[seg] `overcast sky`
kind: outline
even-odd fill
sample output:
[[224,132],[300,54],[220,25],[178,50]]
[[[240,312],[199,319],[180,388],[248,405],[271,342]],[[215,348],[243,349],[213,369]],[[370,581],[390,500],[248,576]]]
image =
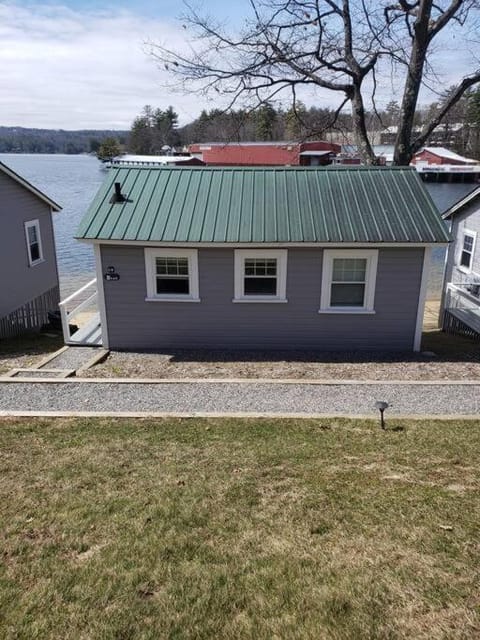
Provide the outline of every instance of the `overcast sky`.
[[83,128],[102,128],[127,129],[145,104],[163,107],[173,103],[183,123],[193,120],[199,113],[198,97],[165,94],[162,85],[163,74],[146,53],[145,42],[149,40],[172,44],[181,43],[185,35],[176,18],[181,4],[176,0],[117,0],[113,3],[88,0],[61,0],[61,2],[0,2],[0,56],[1,80],[0,103],[0,125],[74,129]]
[[[185,35],[177,18],[182,11],[180,0],[117,0],[106,2],[102,0],[0,1],[0,64],[2,69],[0,99],[0,125],[48,128],[81,129],[129,129],[133,119],[146,103],[163,108],[173,104],[183,125],[197,117],[202,108],[211,108],[216,105],[200,101],[197,95],[168,95],[162,87],[166,72],[158,68],[146,52],[145,42],[151,41],[167,44],[173,48],[182,48]],[[204,0],[203,5],[210,14],[240,23],[248,0]],[[317,92],[315,103],[319,106],[330,106],[330,96]],[[448,71],[453,73],[451,57]],[[313,101],[306,95],[307,104]]]

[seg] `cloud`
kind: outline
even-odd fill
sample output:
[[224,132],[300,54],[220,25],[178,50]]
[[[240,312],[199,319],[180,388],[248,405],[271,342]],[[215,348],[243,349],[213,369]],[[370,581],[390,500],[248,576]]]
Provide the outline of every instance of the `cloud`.
[[[222,106],[219,96],[209,103],[203,96],[192,93],[185,95],[168,92],[164,87],[168,79],[163,67],[159,68],[147,53],[145,43],[150,41],[165,44],[178,51],[188,47],[185,31],[171,17],[176,3],[172,0],[155,0],[155,4],[166,12],[163,18],[146,15],[119,6],[100,9],[74,8],[57,3],[0,1],[0,63],[2,71],[2,90],[0,94],[0,125],[72,129],[85,128],[129,129],[133,119],[146,103],[162,109],[172,104],[180,116],[180,124],[185,124],[197,117],[201,109]],[[460,46],[449,31],[437,48],[440,76],[432,83],[441,90],[458,80],[469,67],[470,52]],[[377,97],[381,105],[401,96],[401,68],[393,76],[389,71],[379,78]],[[337,105],[343,96],[317,88],[306,88],[297,95],[308,104],[325,107]],[[210,8],[225,11],[228,6],[218,0],[209,0]],[[428,102],[437,97],[431,92],[422,90],[421,101]],[[241,23],[236,3],[231,10],[235,25]],[[366,103],[369,104],[368,94],[372,88],[369,79],[366,83]],[[288,105],[290,97],[284,94],[284,105]]]
[[128,129],[133,119],[146,103],[163,108],[172,103],[179,113],[182,124],[192,120],[204,105],[199,105],[198,96],[186,96],[167,94],[163,88],[164,74],[147,54],[143,43],[149,40],[166,43],[178,47],[184,46],[183,35],[175,23],[140,16],[123,9],[118,10],[78,11],[60,5],[20,6],[15,3],[0,3],[0,63],[2,70],[2,91],[0,95],[0,124],[6,126],[25,126],[72,129],[85,128],[107,128]]

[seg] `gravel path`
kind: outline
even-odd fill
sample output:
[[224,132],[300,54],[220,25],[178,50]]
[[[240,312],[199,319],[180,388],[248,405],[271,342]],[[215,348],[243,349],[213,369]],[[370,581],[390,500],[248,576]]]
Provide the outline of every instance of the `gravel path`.
[[97,347],[73,347],[69,346],[67,349],[44,365],[44,368],[53,369],[77,369],[88,362],[100,349]]
[[397,384],[343,385],[339,384],[315,385],[258,383],[158,383],[152,384],[124,383],[91,383],[74,381],[49,383],[0,382],[0,411],[85,411],[108,412],[176,412],[180,413],[239,412],[293,414],[324,413],[328,414],[371,415],[377,414],[374,406],[375,400],[386,400],[390,405],[386,415],[443,415],[480,415],[480,385],[415,385]]

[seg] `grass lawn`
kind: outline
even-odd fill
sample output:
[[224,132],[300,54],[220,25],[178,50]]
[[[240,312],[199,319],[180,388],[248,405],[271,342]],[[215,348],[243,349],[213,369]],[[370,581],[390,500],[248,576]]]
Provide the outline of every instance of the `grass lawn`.
[[388,422],[392,430],[383,433],[374,422],[338,420],[306,421],[284,420],[51,420],[5,419],[0,422],[0,508],[2,561],[0,567],[0,638],[7,639],[241,639],[458,639],[480,638],[479,566],[480,562],[480,422]]
[[441,360],[448,361],[480,361],[480,342],[461,335],[451,334],[446,333],[439,330],[424,331],[422,335],[422,351],[433,351]]

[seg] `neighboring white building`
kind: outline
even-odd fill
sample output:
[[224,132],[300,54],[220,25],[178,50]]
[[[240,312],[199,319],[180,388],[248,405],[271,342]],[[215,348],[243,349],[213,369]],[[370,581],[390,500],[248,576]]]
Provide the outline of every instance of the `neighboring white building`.
[[442,326],[445,331],[460,333],[480,340],[480,187],[477,188],[454,205],[443,214],[444,219],[451,221],[451,233],[453,240],[448,250],[445,274],[444,288],[442,300]]
[[140,155],[126,154],[117,156],[109,164],[109,166],[115,165],[122,166],[146,166],[150,165],[155,166],[178,166],[201,165],[205,164],[201,160],[191,155],[164,155],[160,156],[148,155]]

